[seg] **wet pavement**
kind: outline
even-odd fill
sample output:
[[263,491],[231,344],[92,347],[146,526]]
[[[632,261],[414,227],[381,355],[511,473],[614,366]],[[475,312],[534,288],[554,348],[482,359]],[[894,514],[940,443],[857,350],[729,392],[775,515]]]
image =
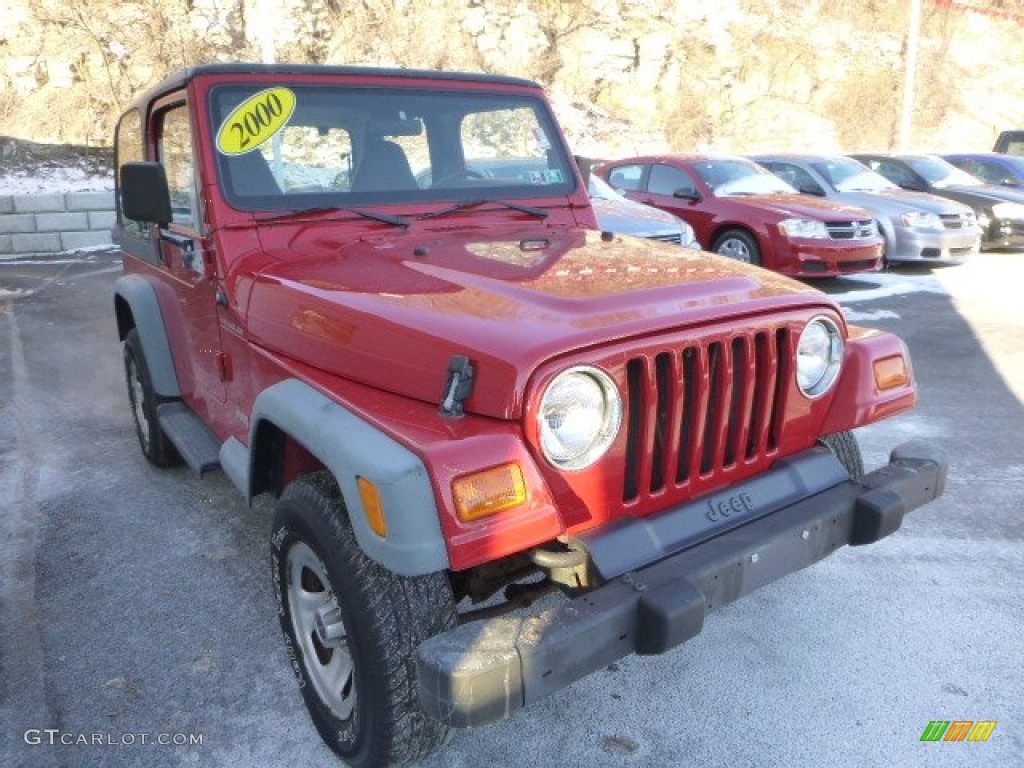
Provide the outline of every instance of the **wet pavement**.
[[[424,766],[786,766],[1011,766],[1024,754],[1024,306],[1024,254],[988,253],[963,266],[837,279],[823,284],[857,322],[898,332],[911,347],[922,400],[915,411],[859,431],[867,465],[882,463],[890,447],[913,437],[933,440],[945,446],[954,463],[946,496],[910,516],[899,533],[874,546],[841,552],[709,616],[702,635],[661,658],[627,658],[491,728],[464,732]],[[110,252],[0,262],[0,748],[0,766],[337,766],[308,719],[284,653],[273,605],[267,555],[271,508],[265,499],[250,510],[220,472],[198,481],[187,469],[156,470],[139,453],[128,408],[112,306],[112,287],[120,265]],[[921,735],[931,720],[996,720],[997,725],[986,743],[921,743]]]

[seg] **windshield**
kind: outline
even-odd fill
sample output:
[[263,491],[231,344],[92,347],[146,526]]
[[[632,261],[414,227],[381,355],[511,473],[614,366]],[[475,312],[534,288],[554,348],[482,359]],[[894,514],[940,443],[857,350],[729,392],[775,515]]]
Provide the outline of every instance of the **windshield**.
[[219,177],[229,203],[242,210],[290,210],[382,204],[564,196],[576,189],[573,167],[544,103],[533,96],[390,87],[386,89],[337,85],[273,85],[263,84],[219,86],[211,92],[210,107]]
[[1000,156],[999,161],[1006,166],[1014,170],[1014,174],[1007,171],[1006,176],[1012,176],[1015,174],[1019,177],[1024,176],[1024,157],[1017,155],[1007,155],[1009,154]]
[[835,188],[840,191],[847,192],[855,191],[876,192],[900,188],[881,175],[869,169],[855,160],[843,158],[831,158],[824,161],[812,162],[811,166],[816,170]]
[[997,159],[1000,165],[999,170],[992,175],[1001,175],[1008,178],[1018,177],[1019,179],[1024,178],[1024,158],[1020,155],[1002,155]]
[[715,195],[722,196],[786,193],[796,194],[796,190],[771,172],[752,162],[738,159],[696,161],[693,166],[701,178],[711,189]]
[[939,188],[944,188],[952,186],[979,186],[984,185],[982,181],[938,157],[924,156],[920,157],[909,157],[903,158],[907,164],[930,184]]

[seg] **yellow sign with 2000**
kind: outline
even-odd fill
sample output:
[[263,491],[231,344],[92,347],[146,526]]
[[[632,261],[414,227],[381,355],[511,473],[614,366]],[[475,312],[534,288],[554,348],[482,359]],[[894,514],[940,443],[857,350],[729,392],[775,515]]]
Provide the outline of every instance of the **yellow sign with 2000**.
[[222,123],[216,137],[216,149],[226,155],[241,155],[256,149],[282,129],[291,117],[296,105],[296,96],[289,88],[275,87],[258,92],[237,106]]

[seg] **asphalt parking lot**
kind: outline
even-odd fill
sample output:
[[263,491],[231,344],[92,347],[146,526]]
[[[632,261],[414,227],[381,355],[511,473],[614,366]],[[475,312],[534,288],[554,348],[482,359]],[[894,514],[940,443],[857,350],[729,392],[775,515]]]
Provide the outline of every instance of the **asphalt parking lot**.
[[[710,615],[701,636],[662,658],[628,658],[496,726],[463,733],[424,766],[759,766],[1021,766],[1024,739],[1024,254],[988,253],[963,266],[836,279],[822,286],[843,303],[852,320],[900,333],[913,352],[921,400],[915,411],[859,432],[868,466],[884,462],[889,448],[912,437],[935,440],[948,450],[953,466],[946,496],[910,516],[899,533],[872,547],[845,551]],[[227,479],[218,473],[199,481],[185,469],[159,471],[147,464],[138,449],[129,413],[110,302],[119,263],[110,253],[0,263],[0,713],[0,765],[46,768],[50,766],[338,766],[313,729],[286,661],[272,600],[267,555],[271,506],[265,500],[249,511]],[[985,743],[924,743],[919,739],[931,720],[995,720],[998,724]]]

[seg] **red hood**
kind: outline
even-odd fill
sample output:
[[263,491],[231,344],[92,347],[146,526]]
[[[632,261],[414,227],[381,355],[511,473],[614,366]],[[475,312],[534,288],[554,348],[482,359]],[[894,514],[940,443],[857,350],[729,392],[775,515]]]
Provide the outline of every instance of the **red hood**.
[[797,216],[812,219],[828,221],[871,220],[875,216],[864,209],[820,198],[797,194],[781,193],[775,194],[740,196],[724,196],[717,198],[735,204],[746,205],[777,214],[782,219]]
[[605,242],[599,233],[575,229],[543,230],[539,240],[537,228],[501,232],[411,233],[380,241],[333,242],[322,228],[307,228],[288,238],[261,232],[262,240],[283,243],[265,253],[273,261],[258,274],[247,307],[247,324],[254,341],[285,356],[368,385],[429,402],[440,402],[451,356],[468,355],[477,369],[474,390],[464,407],[473,413],[511,419],[520,415],[526,382],[538,365],[561,354],[623,338],[798,305],[833,303],[821,293],[778,275],[713,255],[626,236]]

